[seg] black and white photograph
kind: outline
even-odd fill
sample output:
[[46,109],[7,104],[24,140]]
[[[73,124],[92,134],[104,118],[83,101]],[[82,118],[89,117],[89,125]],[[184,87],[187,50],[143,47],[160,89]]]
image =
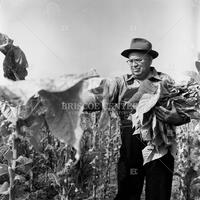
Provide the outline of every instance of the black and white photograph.
[[0,0],[0,200],[200,200],[200,0]]

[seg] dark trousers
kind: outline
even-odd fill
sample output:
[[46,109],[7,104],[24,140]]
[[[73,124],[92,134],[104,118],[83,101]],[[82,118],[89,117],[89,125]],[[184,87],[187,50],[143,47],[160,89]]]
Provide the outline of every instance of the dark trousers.
[[118,171],[117,175],[118,183],[118,193],[114,200],[139,200],[143,189],[144,178],[146,178],[146,189],[145,187],[146,200],[170,200],[171,192],[171,188],[173,172],[174,164],[174,159],[170,153],[167,154],[161,158],[150,162],[143,166],[142,149],[146,146],[145,142],[141,139],[139,134],[133,135],[133,131],[131,127],[125,127],[127,126],[121,128],[122,144],[120,151],[120,156],[118,164]]
[[148,163],[144,166],[145,170],[146,181],[146,185],[145,192],[146,200],[170,200],[171,194],[171,190],[173,174],[174,166],[174,159],[172,155],[168,152],[168,153],[159,159],[154,160]]

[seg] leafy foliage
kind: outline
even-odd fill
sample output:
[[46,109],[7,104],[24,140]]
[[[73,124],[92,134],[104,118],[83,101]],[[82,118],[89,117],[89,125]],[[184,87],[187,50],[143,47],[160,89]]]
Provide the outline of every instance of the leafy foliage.
[[[81,141],[81,151],[82,153],[80,159],[76,165],[74,165],[76,150],[70,146],[66,147],[65,144],[54,138],[45,125],[43,127],[38,134],[40,135],[39,152],[35,150],[29,140],[30,134],[28,130],[24,130],[27,134],[21,135],[14,139],[17,151],[17,156],[14,181],[14,192],[15,199],[25,200],[26,199],[53,199],[58,200],[66,198],[71,199],[110,199],[116,194],[116,163],[118,159],[120,142],[119,126],[119,122],[117,118],[111,118],[111,120],[104,132],[98,128],[98,124],[100,117],[100,112],[90,113],[85,112],[81,117],[81,126],[84,132]],[[3,144],[0,148],[2,152],[1,156],[2,158],[1,162],[3,166],[7,166],[8,162],[12,157],[9,152],[12,144]],[[4,170],[4,174],[0,175],[0,181],[3,175],[7,175],[2,183],[2,188],[5,184],[9,184],[9,180],[8,171]],[[2,194],[3,199],[6,194]]]
[[[75,149],[62,143],[51,135],[48,129],[44,126],[39,133],[41,140],[39,146],[40,152],[35,151],[29,140],[29,134],[20,137],[15,139],[16,141],[18,156],[15,173],[14,183],[15,187],[15,199],[26,200],[30,199],[39,200],[45,199],[60,200],[65,198],[72,199],[112,199],[116,193],[117,188],[116,173],[116,163],[118,159],[120,143],[119,122],[114,112],[111,116],[111,120],[104,131],[100,130],[98,125],[100,118],[100,112],[90,113],[85,112],[81,117],[81,126],[84,132],[81,141],[81,156],[79,161],[76,165],[72,164],[75,160]],[[174,176],[172,199],[178,199],[185,200],[194,199],[200,195],[198,190],[200,179],[200,163],[198,161],[200,157],[199,145],[200,143],[199,125],[196,121],[192,121],[189,125],[185,125],[179,128],[177,135],[178,149],[178,159],[176,163],[176,168]],[[1,158],[0,162],[4,167],[8,165],[8,160],[11,159],[9,144],[0,146]],[[5,173],[0,175],[1,181],[0,185],[2,190],[1,200],[8,196],[6,192],[9,184],[9,178],[8,173],[6,170]]]
[[176,169],[174,175],[172,199],[174,200],[178,199],[185,200],[189,200],[198,199],[200,194],[199,192],[200,170],[200,161],[199,163],[200,157],[199,145],[200,143],[200,131],[198,127],[199,125],[197,121],[192,121],[190,124],[179,127],[177,131],[177,141],[178,147],[176,163]]

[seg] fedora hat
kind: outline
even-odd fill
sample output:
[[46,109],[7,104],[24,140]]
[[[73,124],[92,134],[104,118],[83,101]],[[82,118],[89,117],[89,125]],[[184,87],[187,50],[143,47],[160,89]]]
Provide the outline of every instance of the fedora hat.
[[131,42],[130,48],[125,50],[121,53],[121,55],[127,58],[129,57],[130,53],[135,52],[140,52],[145,53],[151,55],[154,60],[159,54],[156,51],[152,50],[152,44],[147,40],[143,38],[133,38]]

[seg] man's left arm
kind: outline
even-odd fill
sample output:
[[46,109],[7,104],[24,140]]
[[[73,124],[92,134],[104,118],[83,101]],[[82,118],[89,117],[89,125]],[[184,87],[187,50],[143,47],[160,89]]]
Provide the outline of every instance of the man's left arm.
[[[179,126],[190,122],[190,118],[187,114],[176,109],[176,108],[173,102],[172,105],[171,109],[167,109],[162,106],[156,107],[156,115],[158,119],[166,123],[171,124],[177,126]],[[175,84],[175,82],[169,75],[165,74],[163,74],[162,81],[164,83],[164,87],[169,88],[173,88]]]

